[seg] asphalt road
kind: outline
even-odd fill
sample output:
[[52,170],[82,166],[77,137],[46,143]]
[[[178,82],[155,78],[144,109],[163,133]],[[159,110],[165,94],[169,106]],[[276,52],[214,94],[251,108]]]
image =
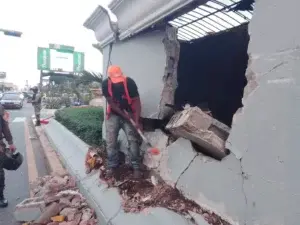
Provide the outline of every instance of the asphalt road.
[[25,160],[22,166],[16,171],[6,171],[6,184],[5,195],[9,202],[9,207],[4,209],[0,209],[0,224],[7,225],[14,225],[19,224],[14,221],[13,214],[14,209],[15,205],[22,201],[24,199],[29,197],[29,181],[32,180],[38,176],[42,176],[47,174],[47,170],[43,155],[41,150],[41,146],[38,140],[34,130],[31,118],[33,114],[33,109],[31,104],[24,104],[24,107],[20,110],[8,110],[10,113],[10,126],[14,141],[18,151],[24,155]]

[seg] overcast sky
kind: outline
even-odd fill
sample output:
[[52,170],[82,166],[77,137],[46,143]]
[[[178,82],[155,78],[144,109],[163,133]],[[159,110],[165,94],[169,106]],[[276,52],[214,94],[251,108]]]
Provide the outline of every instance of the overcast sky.
[[102,57],[99,51],[90,46],[97,41],[96,40],[93,32],[84,28],[82,25],[86,19],[93,11],[99,3],[107,5],[111,0],[42,0],[11,0],[7,1],[0,1],[0,28],[16,30],[23,32],[22,38],[18,38],[6,36],[0,33],[0,71],[7,71],[7,81],[13,82],[22,87],[25,85],[25,80],[29,80],[29,84],[35,85],[39,80],[39,72],[37,69],[37,47],[47,47],[49,43],[64,44],[74,46],[76,50],[86,52],[85,65],[87,69],[102,72]]

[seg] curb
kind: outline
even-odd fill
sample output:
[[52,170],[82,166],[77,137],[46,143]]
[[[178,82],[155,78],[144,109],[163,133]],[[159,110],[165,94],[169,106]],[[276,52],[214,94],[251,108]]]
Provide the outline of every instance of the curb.
[[[152,224],[161,225],[190,225],[195,224],[185,217],[164,208],[150,208],[140,213],[125,213],[122,208],[122,199],[116,188],[107,188],[107,184],[99,179],[99,172],[95,172],[90,174],[85,174],[85,167],[83,161],[88,150],[89,146],[68,130],[62,125],[54,119],[51,119],[47,125],[43,126],[44,128],[45,134],[52,145],[54,150],[58,153],[63,164],[69,173],[76,178],[77,184],[81,192],[86,198],[91,207],[95,209],[99,224],[104,225],[122,225],[126,224],[137,225],[148,225]],[[207,223],[198,222],[197,225],[207,225]]]

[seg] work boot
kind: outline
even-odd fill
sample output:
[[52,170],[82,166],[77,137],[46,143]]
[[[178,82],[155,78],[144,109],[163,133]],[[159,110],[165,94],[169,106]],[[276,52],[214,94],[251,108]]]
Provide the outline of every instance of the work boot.
[[117,182],[120,178],[120,175],[118,169],[119,168],[111,168],[107,170],[107,178],[112,179],[110,178],[114,178]]
[[133,172],[133,178],[136,179],[141,179],[142,178],[142,174],[140,170],[141,169],[134,169]]
[[4,208],[8,206],[8,202],[4,197],[3,193],[0,193],[0,208]]
[[37,120],[35,124],[35,126],[41,126],[40,120]]

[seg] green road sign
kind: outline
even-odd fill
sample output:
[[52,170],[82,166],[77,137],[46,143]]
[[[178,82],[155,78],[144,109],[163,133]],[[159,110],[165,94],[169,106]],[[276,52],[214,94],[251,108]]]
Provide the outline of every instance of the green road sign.
[[37,57],[38,61],[37,62],[38,66],[38,70],[50,70],[50,49],[48,48],[44,48],[38,47]]
[[49,48],[52,49],[56,49],[57,51],[64,52],[74,52],[74,47],[65,45],[53,44],[49,44]]
[[73,72],[82,72],[84,69],[84,55],[85,57],[84,53],[80,52],[74,52],[73,59],[74,60],[73,63]]
[[51,44],[51,48],[44,48],[38,47],[38,53],[37,57],[38,61],[37,60],[38,66],[38,70],[58,71],[65,72],[70,72],[79,73],[83,71],[84,69],[85,60],[85,56],[83,52],[73,52],[74,48],[70,46],[61,45],[57,45]]

